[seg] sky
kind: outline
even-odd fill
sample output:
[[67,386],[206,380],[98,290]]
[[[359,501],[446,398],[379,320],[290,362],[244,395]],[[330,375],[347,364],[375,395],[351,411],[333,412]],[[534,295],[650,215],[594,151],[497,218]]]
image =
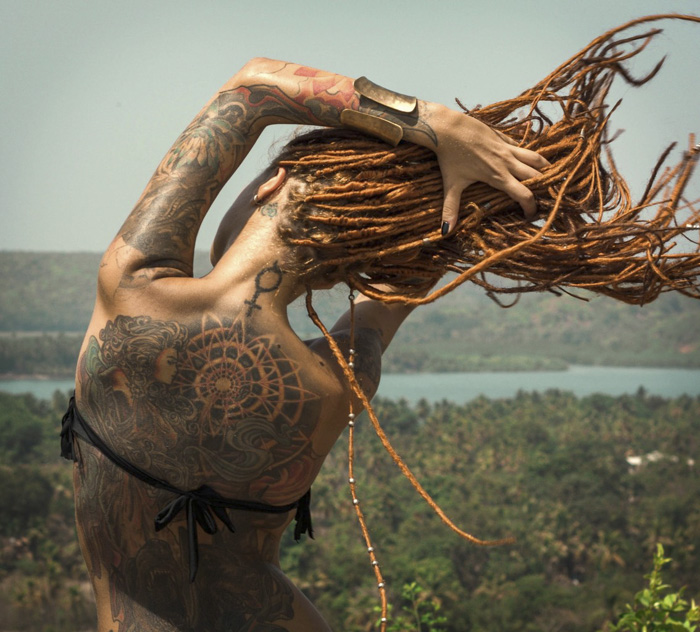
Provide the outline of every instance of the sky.
[[[304,64],[354,77],[366,75],[383,86],[451,106],[457,96],[470,107],[514,96],[539,80],[602,32],[641,15],[670,12],[700,14],[700,0],[491,0],[477,3],[470,0],[289,0],[285,1],[191,0],[0,0],[0,175],[0,250],[104,251],[130,211],[166,150],[212,94],[251,57],[263,56]],[[643,89],[621,88],[616,94],[624,99],[611,127],[626,130],[613,147],[618,166],[639,195],[658,154],[672,141],[686,148],[688,133],[700,134],[700,25],[665,21],[658,43],[632,66],[639,75],[668,53],[663,73]],[[221,216],[241,188],[263,167],[273,144],[293,131],[284,125],[267,130],[252,153],[215,202],[200,231],[197,248],[207,251]],[[690,195],[700,198],[700,173],[695,178]]]

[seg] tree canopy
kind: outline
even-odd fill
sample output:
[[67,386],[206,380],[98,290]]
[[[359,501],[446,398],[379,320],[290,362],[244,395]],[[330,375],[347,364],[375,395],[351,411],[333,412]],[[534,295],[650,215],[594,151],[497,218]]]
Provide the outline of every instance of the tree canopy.
[[[402,401],[378,400],[378,415],[399,451],[449,516],[471,533],[484,538],[515,537],[515,544],[488,549],[471,546],[443,526],[394,466],[365,419],[357,419],[356,474],[358,490],[398,620],[415,610],[446,632],[566,630],[592,632],[617,619],[638,592],[660,542],[672,560],[663,577],[676,587],[686,586],[685,600],[700,596],[700,462],[700,397],[667,399],[646,395],[576,397],[564,391],[542,393],[523,393],[505,400],[478,399],[462,407],[448,402],[410,406]],[[58,393],[52,402],[0,394],[0,503],[7,509],[0,539],[0,628],[48,632],[92,628],[94,612],[74,531],[70,487],[71,465],[58,460],[58,428],[67,395]],[[316,539],[299,545],[287,533],[282,552],[282,567],[314,601],[337,631],[362,632],[373,629],[378,601],[376,585],[356,521],[347,484],[346,438],[342,438],[328,459],[312,493]]]

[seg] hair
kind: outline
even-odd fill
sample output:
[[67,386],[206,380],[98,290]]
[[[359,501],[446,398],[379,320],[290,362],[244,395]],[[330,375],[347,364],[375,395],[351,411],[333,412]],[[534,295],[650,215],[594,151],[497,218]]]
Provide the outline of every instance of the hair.
[[[443,199],[442,178],[434,152],[405,142],[395,148],[348,130],[320,130],[298,136],[287,145],[276,160],[299,183],[290,193],[287,222],[281,228],[283,238],[307,258],[302,262],[310,277],[331,275],[366,295],[386,302],[429,303],[468,280],[482,286],[493,299],[497,294],[582,289],[636,305],[652,301],[665,291],[675,291],[700,299],[700,250],[691,237],[700,220],[697,204],[684,198],[684,192],[700,152],[691,134],[689,148],[675,166],[663,167],[674,145],[665,150],[653,169],[642,198],[635,204],[609,150],[607,123],[616,106],[608,109],[606,102],[613,79],[619,77],[633,86],[642,86],[660,70],[662,61],[646,77],[634,78],[623,64],[643,51],[660,30],[628,35],[628,28],[666,18],[700,22],[695,16],[662,15],[640,18],[603,34],[539,83],[514,98],[471,110],[462,109],[523,147],[539,152],[552,164],[541,175],[525,182],[536,198],[542,219],[532,222],[525,219],[519,206],[503,193],[484,184],[474,184],[463,192],[457,230],[443,238],[438,231]],[[378,437],[406,477],[447,526],[473,543],[492,546],[510,541],[481,541],[457,527],[433,500],[393,448],[353,372],[352,354],[348,361],[313,309],[311,291],[307,291],[307,312],[324,335],[353,391],[364,405]],[[349,427],[349,476],[353,501],[380,590],[382,631],[386,629],[388,611],[385,584],[355,491],[353,468],[354,415],[351,407]],[[427,296],[423,295],[448,271],[458,276]],[[487,272],[507,281],[498,286],[486,277]],[[678,250],[678,241],[693,245],[690,251]],[[355,327],[351,301],[351,347]],[[392,289],[377,289],[375,284],[389,284]]]
[[[293,139],[275,160],[299,183],[290,196],[289,220],[282,229],[283,238],[306,254],[304,268],[310,274],[331,275],[375,299],[416,303],[430,302],[468,280],[482,286],[493,298],[496,294],[583,289],[634,304],[648,303],[670,289],[699,299],[700,252],[691,238],[700,217],[697,207],[682,196],[700,151],[692,135],[689,148],[675,166],[662,168],[675,143],[662,153],[641,199],[635,203],[610,154],[607,124],[613,109],[605,105],[611,84],[617,76],[633,86],[642,86],[658,72],[663,60],[646,77],[634,78],[623,64],[644,50],[660,29],[630,36],[624,31],[639,24],[669,18],[700,22],[700,17],[672,15],[643,17],[604,34],[536,85],[512,99],[469,110],[460,105],[465,113],[489,125],[521,146],[538,152],[552,163],[541,175],[524,182],[536,196],[541,219],[534,222],[525,219],[519,206],[505,194],[484,184],[474,184],[463,192],[457,229],[444,239],[439,232],[443,195],[441,173],[433,151],[403,141],[396,148],[349,130],[316,130]],[[447,271],[458,274],[446,286],[422,297]],[[677,240],[688,240],[694,246],[691,252],[678,251]],[[486,273],[508,280],[501,285],[487,279]],[[381,291],[373,287],[386,282],[394,289]]]

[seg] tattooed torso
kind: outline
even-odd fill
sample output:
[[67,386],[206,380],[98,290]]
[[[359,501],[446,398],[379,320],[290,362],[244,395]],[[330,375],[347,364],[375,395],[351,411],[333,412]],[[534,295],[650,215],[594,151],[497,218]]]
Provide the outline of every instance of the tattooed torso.
[[[191,323],[145,316],[116,316],[87,338],[79,364],[77,398],[79,411],[110,449],[136,466],[182,490],[193,490],[206,483],[226,498],[282,505],[296,501],[308,490],[340,428],[324,427],[320,423],[342,398],[341,391],[327,373],[300,358],[299,341],[284,334],[263,333],[245,314],[252,310],[249,300],[235,320],[207,315]],[[151,487],[116,467],[94,448],[79,440],[80,459],[75,471],[77,517],[80,538],[101,608],[100,631],[227,630],[274,631],[327,629],[320,619],[310,626],[315,613],[276,565],[280,536],[293,517],[293,512],[278,515],[228,510],[236,530],[233,534],[222,527],[212,536],[199,532],[199,569],[195,583],[188,582],[186,522],[184,514],[156,534],[153,517],[173,498],[171,493]]]
[[[268,124],[287,123],[338,126],[342,109],[353,108],[393,120],[392,110],[361,102],[349,78],[283,62],[254,58],[219,90],[170,148],[101,263],[95,312],[82,350],[77,377],[76,399],[79,411],[112,452],[178,490],[190,491],[206,485],[225,498],[277,505],[293,504],[308,491],[327,453],[346,424],[350,393],[336,370],[323,364],[324,353],[307,347],[291,332],[284,311],[299,288],[284,284],[285,267],[277,264],[293,254],[277,240],[276,227],[267,233],[245,232],[227,251],[207,279],[191,278],[196,234],[208,208]],[[323,632],[330,629],[277,566],[279,541],[294,512],[270,514],[228,510],[236,533],[220,528],[212,535],[199,534],[199,565],[195,583],[189,583],[186,521],[183,512],[156,533],[153,520],[174,494],[138,480],[113,464],[99,451],[78,439],[79,461],[75,467],[76,509],[79,536],[97,597],[99,632]],[[381,347],[376,329],[354,341],[358,354],[354,371],[376,387]],[[394,121],[405,126],[407,140],[423,138],[438,142],[424,118],[408,115]],[[268,224],[277,220],[277,206],[269,205],[263,217]],[[269,237],[263,248],[257,240],[262,233]]]

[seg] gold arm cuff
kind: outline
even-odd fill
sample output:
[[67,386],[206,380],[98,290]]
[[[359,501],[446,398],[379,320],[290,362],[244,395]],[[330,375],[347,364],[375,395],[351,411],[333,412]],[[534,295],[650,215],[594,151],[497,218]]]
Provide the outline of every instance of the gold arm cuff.
[[395,147],[403,139],[403,129],[400,125],[373,115],[368,114],[348,109],[344,109],[340,115],[340,122],[345,126],[376,137]]
[[354,82],[354,89],[361,95],[398,112],[409,113],[413,112],[417,106],[417,98],[395,92],[378,85],[370,80],[366,76],[358,77]]

